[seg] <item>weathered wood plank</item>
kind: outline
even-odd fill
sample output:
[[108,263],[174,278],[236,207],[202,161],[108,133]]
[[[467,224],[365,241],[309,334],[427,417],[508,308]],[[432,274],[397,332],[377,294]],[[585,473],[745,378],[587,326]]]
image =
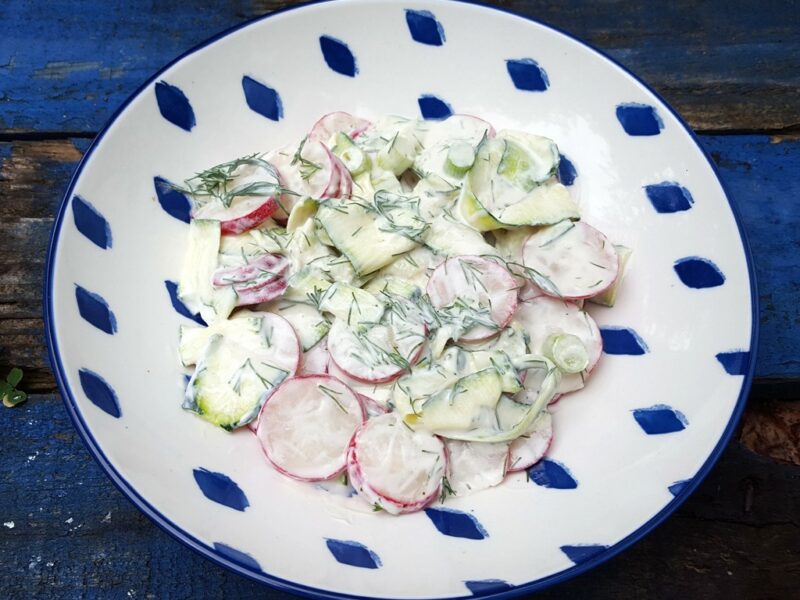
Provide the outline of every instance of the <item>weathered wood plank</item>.
[[[37,598],[269,598],[287,600],[292,596],[263,589],[257,584],[215,566],[161,532],[117,491],[88,454],[69,421],[61,404],[50,397],[36,396],[15,410],[4,410],[0,424],[0,439],[4,439],[0,476],[0,504],[4,526],[0,527],[0,591],[11,600]],[[638,544],[593,572],[536,596],[543,598],[574,597],[592,599],[642,597],[677,598],[763,597],[766,590],[772,598],[792,598],[800,584],[800,469],[773,463],[733,443],[706,481],[673,517]]]
[[[769,398],[797,398],[797,379],[800,373],[800,263],[797,259],[800,248],[800,183],[796,175],[800,162],[800,139],[759,136],[701,136],[701,143],[712,155],[739,208],[753,249],[761,298],[761,340],[757,366],[758,388]],[[52,218],[72,170],[87,140],[60,140],[43,142],[0,142],[0,214],[0,335],[0,371],[17,365],[33,372],[37,390],[48,391],[46,370],[45,355],[40,336],[33,333],[39,325],[32,322],[41,316],[41,287],[44,257]],[[7,341],[21,327],[12,323],[13,318],[27,320],[22,328],[31,333],[24,340],[30,347]]]
[[[602,49],[646,80],[683,114],[694,128],[710,130],[773,130],[800,127],[800,11],[796,1],[726,2],[722,0],[700,3],[691,0],[651,3],[569,1],[491,0],[496,4],[560,27]],[[221,30],[293,2],[254,0],[220,2],[192,0],[166,5],[155,0],[115,0],[79,9],[55,10],[47,3],[6,0],[0,7],[0,131],[96,132],[119,104],[155,71],[179,54]]]
[[701,136],[701,143],[717,164],[723,180],[727,185],[739,210],[752,249],[760,298],[760,340],[756,373],[759,378],[797,377],[800,372],[800,224],[800,183],[796,175],[800,166],[800,140],[757,136]]

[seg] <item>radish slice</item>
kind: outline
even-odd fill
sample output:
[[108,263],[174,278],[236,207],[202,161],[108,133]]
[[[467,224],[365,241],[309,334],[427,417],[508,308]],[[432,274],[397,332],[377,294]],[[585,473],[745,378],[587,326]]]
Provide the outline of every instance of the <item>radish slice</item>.
[[273,195],[268,197],[239,197],[232,202],[230,208],[217,201],[212,201],[193,211],[192,217],[196,219],[205,219],[220,220],[221,235],[236,235],[250,230],[260,225],[274,214],[278,210],[279,204]]
[[332,360],[349,377],[365,383],[385,383],[396,378],[419,359],[423,351],[425,339],[425,329],[423,325],[415,323],[407,323],[405,327],[397,324],[378,324],[362,332],[357,332],[352,329],[342,320],[336,319],[328,335],[328,345]]
[[613,246],[603,233],[583,222],[563,221],[555,225],[542,228],[528,238],[523,248],[523,258],[525,275],[532,279],[546,294],[556,297],[571,299],[582,299],[600,294],[613,284],[618,274],[618,256]]
[[508,472],[515,472],[524,470],[532,466],[544,457],[550,447],[553,437],[552,414],[543,410],[525,433],[511,443]]
[[[221,234],[226,235],[238,234],[257,227],[278,210],[279,206],[275,196],[281,184],[277,169],[268,162],[261,159],[254,158],[225,164],[213,168],[224,173],[228,179],[226,185],[213,188],[213,193],[197,191],[193,196],[207,199],[192,210],[192,219],[220,220]],[[218,196],[227,194],[227,205]],[[197,176],[202,181],[202,176],[209,171]]]
[[342,161],[333,154],[333,160],[335,164],[336,168],[338,168],[340,172],[340,184],[338,194],[332,197],[349,198],[352,196],[353,182],[351,174]]
[[290,264],[286,258],[278,255],[264,254],[251,262],[244,265],[220,269],[213,274],[213,283],[217,288],[231,286],[236,294],[236,305],[242,306],[268,302],[282,295],[286,289],[287,285],[285,276]]
[[529,347],[533,354],[543,353],[545,344],[549,336],[567,333],[577,336],[585,346],[589,360],[586,370],[581,373],[573,374],[562,373],[561,381],[556,390],[557,395],[583,388],[585,380],[598,361],[602,352],[602,339],[597,325],[592,317],[573,303],[544,295],[520,304],[515,316],[530,337]]
[[317,141],[328,145],[337,133],[343,133],[347,135],[352,139],[356,138],[370,126],[371,122],[365,119],[357,117],[345,112],[337,111],[325,115],[316,122],[312,128],[308,136],[310,141]]
[[351,440],[347,460],[347,467],[350,482],[361,497],[371,504],[391,514],[398,514],[421,510],[439,496],[447,461],[444,444],[435,436],[422,430],[414,431],[404,424],[397,413],[388,413],[369,420],[359,428]]
[[339,368],[332,359],[327,366],[329,374],[340,379],[364,400],[368,401],[366,405],[369,414],[375,413],[375,407],[379,407],[381,413],[387,412],[392,392],[392,383],[365,383],[357,380],[349,376],[346,372]]
[[509,443],[495,443],[469,442],[453,440],[445,440],[448,454],[448,468],[447,473],[448,483],[453,494],[460,497],[498,485],[502,482],[506,474],[509,457]]
[[267,401],[262,410],[256,434],[268,459],[280,473],[301,481],[319,481],[335,477],[345,470],[349,443],[354,433],[366,418],[363,405],[357,396],[343,383],[336,378],[325,375],[304,375],[291,378],[283,382]]
[[330,356],[327,347],[327,339],[324,338],[310,349],[303,353],[299,372],[306,375],[315,374],[324,374],[328,373],[328,367],[330,360]]
[[317,199],[325,197],[339,197],[341,170],[334,161],[335,157],[322,142],[305,139],[296,147],[286,147],[268,154],[268,159],[278,171],[284,188],[289,190],[295,194],[282,194],[281,201],[284,208],[289,211],[298,199],[305,196]]
[[478,341],[495,335],[511,320],[517,305],[517,285],[512,275],[504,267],[489,259],[476,256],[459,256],[448,259],[433,271],[427,285],[427,291],[434,306],[443,310],[446,320],[452,322],[459,334],[458,339],[466,341]]

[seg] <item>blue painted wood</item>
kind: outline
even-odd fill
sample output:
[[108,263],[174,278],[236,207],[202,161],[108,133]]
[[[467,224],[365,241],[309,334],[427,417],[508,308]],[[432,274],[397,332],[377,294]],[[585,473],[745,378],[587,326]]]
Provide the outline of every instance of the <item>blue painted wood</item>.
[[[502,4],[562,28],[602,48],[664,93],[695,125],[714,128],[779,127],[794,124],[800,111],[800,27],[796,13],[789,18],[779,2],[770,2],[772,9],[763,9],[759,3],[738,1],[733,8],[722,0],[699,4],[690,0],[648,4],[605,2],[532,3],[519,0]],[[6,0],[0,4],[0,78],[3,82],[1,94],[0,129],[55,131],[97,131],[127,95],[170,60],[219,31],[286,3],[267,0],[236,2],[197,0],[166,4],[155,0],[138,0],[134,7],[126,0],[83,2],[79,11],[65,4],[55,9],[48,2]]]
[[[214,565],[162,532],[115,488],[88,453],[57,397],[33,395],[29,401],[15,409],[4,409],[0,423],[0,437],[3,441],[3,459],[0,463],[0,597],[10,600],[81,598],[89,600],[167,598],[178,600],[219,600],[245,598],[292,600],[297,596],[269,589]],[[629,597],[632,584],[642,590],[663,588],[687,598],[717,597],[721,590],[733,598],[751,582],[760,581],[763,589],[774,589],[778,598],[791,598],[798,581],[792,570],[796,557],[785,549],[795,546],[800,497],[795,466],[774,464],[733,445],[712,473],[675,516],[642,541],[600,569],[534,597],[547,600],[568,597],[592,600]],[[759,486],[749,512],[742,511],[751,479]],[[704,568],[719,561],[720,546],[724,546],[727,569]],[[697,566],[701,574],[684,566]]]

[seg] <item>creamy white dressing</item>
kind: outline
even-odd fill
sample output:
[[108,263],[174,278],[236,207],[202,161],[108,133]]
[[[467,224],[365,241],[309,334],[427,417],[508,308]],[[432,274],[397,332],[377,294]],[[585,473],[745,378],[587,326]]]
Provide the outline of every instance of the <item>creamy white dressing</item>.
[[[436,122],[388,115],[373,122],[340,112],[322,116],[302,140],[263,155],[266,167],[248,157],[207,170],[190,181],[219,195],[232,187],[270,185],[281,206],[274,208],[247,195],[197,213],[211,218],[193,221],[178,295],[190,310],[201,313],[210,326],[181,328],[180,356],[183,366],[198,365],[187,391],[185,406],[212,423],[231,429],[252,421],[266,401],[256,430],[266,454],[277,470],[295,479],[318,481],[346,496],[351,488],[336,479],[346,467],[350,485],[368,503],[393,515],[422,509],[443,494],[466,495],[501,483],[508,468],[528,467],[544,455],[552,437],[552,416],[543,409],[557,395],[580,388],[601,353],[599,330],[588,315],[562,298],[584,298],[618,287],[618,254],[602,234],[584,223],[568,189],[556,180],[559,152],[553,140],[522,131],[495,131],[490,124],[474,116],[458,115]],[[585,347],[590,362],[584,373],[564,374],[546,356],[549,335],[574,334]],[[236,307],[260,301],[258,314]]]

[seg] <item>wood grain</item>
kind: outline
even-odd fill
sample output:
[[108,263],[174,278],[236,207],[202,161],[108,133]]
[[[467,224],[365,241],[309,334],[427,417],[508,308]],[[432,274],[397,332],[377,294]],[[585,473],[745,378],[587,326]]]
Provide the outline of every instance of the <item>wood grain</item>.
[[[294,596],[268,589],[213,565],[163,533],[118,492],[86,451],[57,397],[45,350],[41,316],[41,296],[44,260],[52,220],[73,170],[94,135],[122,101],[164,64],[216,32],[292,3],[269,0],[185,0],[179,4],[145,0],[70,3],[3,0],[0,11],[0,377],[15,365],[26,370],[22,388],[34,394],[25,406],[0,411],[3,460],[0,464],[0,597],[12,600],[35,598],[268,598],[286,600]],[[697,130],[726,135],[702,135],[701,144],[710,152],[732,194],[753,249],[761,299],[761,337],[755,385],[738,434],[708,478],[678,512],[639,543],[591,573],[539,594],[535,598],[792,598],[800,587],[800,315],[800,183],[800,3],[796,0],[631,3],[620,0],[546,2],[542,0],[494,0],[495,4],[562,28],[600,48],[655,87]]]
[[[574,0],[560,2],[495,0],[491,3],[559,27],[603,50],[645,80],[674,105],[695,129],[714,131],[796,131],[800,125],[800,12],[795,0],[757,2],[716,0],[700,3],[689,0],[643,3],[614,1],[590,2]],[[52,10],[49,3],[7,0],[0,4],[0,130],[7,134],[34,132],[96,132],[122,101],[155,72],[178,55],[220,31],[294,2],[186,0],[175,4],[149,0],[110,0],[103,3],[81,4],[80,10]]]
[[[4,526],[0,526],[0,589],[9,600],[37,598],[170,598],[179,599],[266,598],[287,600],[293,596],[270,590],[212,564],[160,531],[117,491],[86,451],[57,399],[38,395],[17,409],[4,411],[0,424],[0,439],[4,439],[3,460],[0,464],[0,504]],[[791,598],[800,582],[800,469],[768,461],[733,443],[704,483],[679,511],[642,541],[591,573],[535,596],[539,598],[621,598],[644,597],[673,598]]]

